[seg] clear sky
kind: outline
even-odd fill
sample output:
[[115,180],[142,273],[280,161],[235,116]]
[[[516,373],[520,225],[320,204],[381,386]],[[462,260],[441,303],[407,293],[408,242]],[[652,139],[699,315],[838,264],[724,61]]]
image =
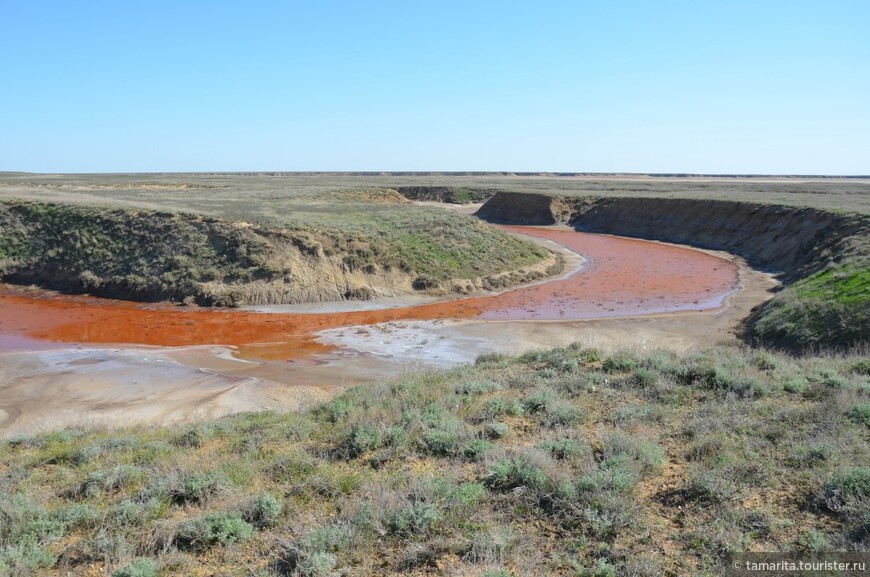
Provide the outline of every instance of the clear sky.
[[837,174],[870,174],[870,1],[540,1],[236,1],[77,1],[0,0],[0,170],[75,172],[295,170],[457,170]]

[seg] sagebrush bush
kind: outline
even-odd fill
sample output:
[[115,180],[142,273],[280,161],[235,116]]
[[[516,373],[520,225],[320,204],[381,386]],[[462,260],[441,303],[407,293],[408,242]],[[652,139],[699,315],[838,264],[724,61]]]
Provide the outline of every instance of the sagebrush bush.
[[262,493],[253,499],[244,510],[244,519],[255,526],[261,528],[271,527],[277,523],[283,512],[283,504],[275,497],[269,493]]
[[176,502],[180,504],[205,502],[221,490],[227,487],[230,483],[222,473],[215,471],[197,472],[184,474],[168,487],[169,496]]
[[175,537],[175,542],[180,548],[202,551],[218,545],[225,545],[237,542],[251,537],[254,533],[254,528],[242,518],[238,512],[213,512],[200,517],[184,521],[178,526]]
[[158,573],[158,565],[153,560],[146,558],[137,558],[131,563],[123,568],[112,573],[112,577],[156,577]]

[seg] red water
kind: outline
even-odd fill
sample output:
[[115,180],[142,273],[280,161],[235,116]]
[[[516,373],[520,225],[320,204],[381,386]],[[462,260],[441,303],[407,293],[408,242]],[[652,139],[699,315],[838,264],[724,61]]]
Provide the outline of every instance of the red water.
[[335,313],[308,313],[278,314],[228,310],[198,309],[63,295],[4,287],[0,291],[0,348],[29,348],[36,342],[140,344],[166,346],[217,344],[235,345],[266,358],[296,358],[328,350],[311,340],[314,333],[328,328],[402,320],[463,319],[502,320],[574,320],[641,315],[665,312],[719,308],[724,297],[737,287],[737,269],[733,264],[702,252],[645,241],[562,230],[516,226],[503,228],[508,231],[551,240],[583,255],[587,260],[581,271],[565,278],[492,296],[475,297],[410,307]]

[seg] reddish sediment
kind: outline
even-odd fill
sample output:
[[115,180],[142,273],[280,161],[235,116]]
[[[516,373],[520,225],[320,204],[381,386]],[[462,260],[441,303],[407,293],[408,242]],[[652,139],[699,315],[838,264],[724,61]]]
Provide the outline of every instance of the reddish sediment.
[[318,331],[342,326],[375,324],[388,321],[450,319],[562,321],[642,315],[689,310],[706,310],[720,307],[725,296],[737,288],[737,267],[730,262],[699,251],[647,241],[544,228],[505,226],[506,231],[555,241],[587,258],[582,270],[568,277],[491,296],[474,297],[409,307],[335,313],[303,313],[283,314],[227,310],[199,309],[60,295],[6,288],[0,294],[0,348],[19,348],[30,339],[42,342],[179,346],[214,344],[234,345],[263,358],[300,358],[329,350],[311,339]]

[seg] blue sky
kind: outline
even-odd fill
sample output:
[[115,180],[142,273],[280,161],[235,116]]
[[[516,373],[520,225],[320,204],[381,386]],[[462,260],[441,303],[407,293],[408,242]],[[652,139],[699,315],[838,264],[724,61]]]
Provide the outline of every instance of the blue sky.
[[870,1],[517,2],[360,2],[78,1],[0,0],[0,170],[67,172],[294,170],[460,170],[836,174],[870,174]]

